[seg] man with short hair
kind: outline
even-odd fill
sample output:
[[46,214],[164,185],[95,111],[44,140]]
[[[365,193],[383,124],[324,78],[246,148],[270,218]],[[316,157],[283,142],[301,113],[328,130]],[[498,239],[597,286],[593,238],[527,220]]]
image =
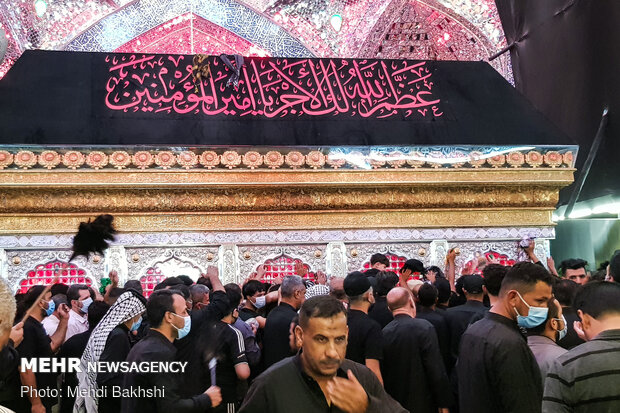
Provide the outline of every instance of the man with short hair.
[[270,312],[265,323],[263,344],[264,344],[263,350],[265,366],[268,367],[291,355],[289,343],[289,333],[290,323],[305,300],[305,296],[306,288],[301,277],[297,276],[286,276],[282,281],[280,291],[281,297],[280,304]]
[[365,366],[345,359],[347,343],[347,328],[346,311],[340,301],[330,296],[316,296],[307,300],[300,309],[299,325],[295,327],[296,344],[303,350],[295,356],[285,359],[274,365],[255,380],[250,388],[239,413],[253,413],[258,412],[281,413],[354,412],[378,413],[382,412],[399,413],[407,412],[387,394],[374,374]]
[[382,271],[376,277],[376,288],[373,288],[375,299],[375,303],[370,308],[368,312],[368,316],[378,322],[381,328],[385,327],[388,323],[392,321],[393,317],[387,306],[387,299],[386,297],[389,291],[398,285],[399,280],[398,275],[391,271]]
[[558,344],[565,349],[569,350],[585,342],[577,333],[574,328],[574,323],[580,320],[576,312],[573,307],[574,298],[580,286],[573,281],[566,279],[559,279],[553,286],[553,292],[554,296],[558,301],[562,307],[563,315],[566,321],[568,330],[566,336],[558,340]]
[[550,367],[556,359],[567,351],[567,350],[558,345],[557,341],[565,336],[567,331],[567,325],[562,312],[562,308],[559,302],[555,298],[551,298],[548,303],[549,310],[546,321],[538,326],[528,329],[528,333],[527,342],[539,366],[542,382],[544,387],[544,381]]
[[266,303],[266,291],[265,284],[257,280],[250,280],[243,286],[242,291],[245,301],[244,305],[239,312],[239,316],[244,322],[251,318],[256,319],[262,329],[263,329],[266,321],[265,317],[259,316],[259,310],[265,307]]
[[344,280],[343,287],[349,299],[349,304],[347,318],[347,323],[349,331],[346,358],[355,362],[366,365],[369,369],[375,373],[380,382],[383,382],[381,377],[380,362],[382,358],[382,341],[381,326],[374,320],[368,316],[368,310],[374,302],[374,296],[370,281],[363,273],[357,271],[348,274]]
[[209,304],[209,289],[206,285],[200,284],[196,284],[189,286],[192,303],[192,311],[201,309],[205,307]]
[[[134,363],[171,362],[175,360],[177,350],[172,343],[177,339],[183,338],[191,329],[191,319],[187,311],[185,299],[178,291],[162,289],[151,294],[146,306],[146,314],[151,327],[148,335],[132,348],[127,358],[127,362]],[[160,389],[163,393],[163,397],[124,397],[122,401],[121,412],[126,413],[181,412],[204,412],[207,408],[219,406],[221,400],[220,388],[212,386],[200,395],[182,399],[179,395],[179,388],[183,382],[181,374],[167,373],[156,373],[130,372],[125,374],[123,385],[124,390],[147,389]]]
[[[48,336],[41,323],[44,317],[51,314],[54,310],[54,303],[51,299],[51,292],[47,291],[43,297],[39,299],[40,294],[46,289],[43,285],[37,285],[28,290],[23,303],[26,309],[36,304],[34,312],[24,322],[24,328],[23,341],[17,349],[21,359],[51,358],[58,350],[64,341],[69,317],[69,311],[67,306],[62,303],[59,313],[60,320],[57,328],[53,336]],[[52,406],[57,403],[57,399],[50,395],[49,390],[56,388],[56,374],[37,371],[36,373],[31,369],[26,369],[20,372],[22,387],[28,387],[27,397],[30,404],[30,408],[33,413],[51,411]]]
[[620,284],[597,281],[589,283],[582,287],[575,297],[574,306],[580,316],[583,329],[587,342],[578,346],[557,358],[550,369],[545,382],[544,395],[542,408],[544,412],[576,412],[583,413],[616,412],[620,411]]
[[83,284],[74,284],[69,287],[66,294],[68,304],[71,309],[69,312],[69,318],[65,340],[67,340],[76,334],[82,333],[88,330],[88,324],[87,315],[88,307],[93,303],[94,299],[87,285]]
[[469,327],[461,338],[460,354],[456,367],[458,378],[459,407],[461,413],[493,413],[498,412],[535,413],[541,411],[542,393],[540,373],[536,360],[519,328],[532,328],[546,321],[548,309],[547,304],[552,295],[551,286],[553,279],[546,269],[539,265],[526,262],[519,262],[508,271],[502,282],[498,301],[484,317]]
[[[245,390],[238,394],[238,389],[247,388],[245,381],[251,375],[245,351],[245,343],[243,333],[233,326],[239,317],[238,309],[241,299],[241,292],[238,284],[226,284],[225,288],[228,301],[228,308],[224,317],[203,329],[198,345],[197,351],[201,352],[202,373],[199,379],[203,384],[203,389],[216,384],[221,390],[222,404],[213,411],[218,412],[234,413],[238,407],[238,398],[243,398]],[[216,371],[216,383],[211,382],[210,368],[209,364],[214,358],[217,362]]]
[[571,258],[561,262],[560,267],[560,271],[563,277],[570,280],[575,282],[580,285],[585,285],[589,281],[589,277],[588,273],[586,269],[587,265],[586,261],[582,259],[577,259]]
[[389,292],[387,296],[388,305],[394,316],[394,320],[383,329],[384,345],[384,359],[382,363],[382,371],[384,375],[386,391],[404,407],[412,412],[433,413],[447,413],[449,406],[453,403],[448,377],[442,361],[436,334],[431,323],[422,319],[416,319],[416,307],[410,292],[402,287],[396,287]]
[[454,363],[450,350],[450,331],[446,320],[443,314],[436,311],[436,306],[438,298],[438,290],[434,285],[426,283],[420,287],[418,293],[419,305],[417,308],[416,318],[425,320],[429,322],[433,325],[438,340],[439,350],[442,356],[446,370],[449,375]]
[[379,271],[385,271],[390,266],[390,262],[388,258],[384,254],[378,253],[376,253],[371,256],[370,261],[370,267]]
[[507,272],[509,268],[505,266],[498,264],[487,264],[482,272],[482,274],[484,281],[483,289],[489,298],[490,305],[491,307],[496,304],[499,300],[499,294],[501,287],[501,283]]
[[464,304],[449,308],[446,312],[445,315],[450,331],[451,354],[454,360],[458,359],[460,341],[463,334],[471,324],[483,318],[489,309],[483,303],[484,292],[483,291],[484,280],[480,275],[474,274],[461,276],[463,293],[467,301]]
[[48,336],[50,336],[54,334],[59,323],[58,311],[59,312],[62,304],[68,305],[67,299],[66,295],[62,294],[57,294],[52,296],[52,301],[54,301],[55,311],[51,315],[44,318],[42,324]]

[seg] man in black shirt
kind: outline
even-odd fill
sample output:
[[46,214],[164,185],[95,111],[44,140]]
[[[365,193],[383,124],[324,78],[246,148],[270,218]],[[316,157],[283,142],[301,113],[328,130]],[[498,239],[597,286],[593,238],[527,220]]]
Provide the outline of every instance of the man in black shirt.
[[347,340],[347,327],[344,307],[341,302],[331,296],[317,296],[308,299],[300,310],[299,324],[295,329],[295,338],[301,349],[297,356],[288,358],[274,365],[255,380],[251,387],[241,408],[239,413],[254,413],[258,412],[281,413],[359,412],[374,413],[386,412],[395,413],[408,412],[387,394],[374,374],[364,366],[345,359]]
[[[175,360],[177,350],[172,343],[176,339],[186,334],[191,328],[191,319],[188,314],[184,297],[179,293],[173,290],[161,290],[153,293],[147,303],[146,312],[151,328],[146,337],[136,344],[131,350],[126,361],[131,363],[152,362],[171,362]],[[202,394],[188,398],[182,399],[179,395],[179,389],[182,384],[182,376],[171,373],[139,373],[129,372],[124,376],[123,389],[127,391],[152,390],[152,394],[139,394],[145,397],[124,397],[122,401],[121,412],[126,413],[141,413],[202,412],[211,407],[216,407],[221,401],[220,389],[216,387],[211,387]]]
[[384,374],[386,391],[404,407],[413,412],[436,413],[439,408],[440,413],[447,413],[452,401],[448,378],[442,362],[436,335],[433,327],[428,321],[414,318],[416,314],[416,308],[412,296],[408,290],[398,286],[387,294],[388,304],[394,315],[394,320],[383,329],[384,345],[384,359],[382,363],[382,370]]
[[289,343],[289,335],[290,325],[298,310],[304,302],[306,289],[301,277],[297,276],[288,276],[283,279],[280,290],[281,294],[281,300],[279,305],[269,313],[266,321],[264,330],[263,347],[264,361],[267,368],[281,360],[291,355],[291,351]]
[[[190,315],[192,327],[188,335],[183,338],[174,341],[174,345],[177,349],[177,359],[180,361],[187,361],[188,363],[184,376],[185,383],[180,390],[183,397],[187,397],[201,393],[204,389],[200,389],[200,381],[195,379],[200,373],[200,359],[199,355],[195,350],[197,340],[202,330],[223,317],[228,309],[228,302],[224,288],[220,280],[217,267],[210,265],[207,269],[207,274],[200,278],[207,278],[212,286],[210,303],[208,305],[199,309],[192,311]],[[170,288],[174,289],[174,285]]]
[[398,275],[390,271],[385,271],[380,273],[376,277],[376,288],[374,288],[375,302],[370,308],[368,312],[368,316],[379,323],[382,328],[386,326],[393,318],[392,314],[387,306],[387,301],[386,297],[389,291],[397,285],[399,280]]
[[567,331],[567,335],[557,342],[560,346],[568,350],[569,350],[585,342],[582,338],[580,338],[574,328],[574,321],[581,321],[573,307],[573,301],[579,287],[579,285],[573,281],[566,279],[562,279],[555,283],[553,287],[553,292],[555,297],[559,302],[562,307],[562,311],[566,321]]
[[[41,300],[39,296],[45,288],[44,286],[33,286],[27,293],[23,303],[27,309],[38,300],[36,309],[24,323],[24,338],[18,350],[21,359],[44,358],[51,358],[64,341],[69,317],[69,307],[62,303],[58,313],[60,320],[57,328],[52,337],[48,336],[41,322],[48,312],[50,315],[53,311],[50,291],[46,292]],[[52,406],[56,404],[57,399],[52,397],[38,397],[37,390],[44,392],[44,389],[55,389],[57,376],[55,373],[34,373],[30,368],[20,373],[22,388],[28,388],[27,396],[31,405],[31,411],[35,413],[51,411]]]
[[[241,294],[238,284],[227,284],[225,288],[229,305],[227,315],[204,330],[199,341],[197,350],[201,352],[202,374],[201,380],[205,389],[211,385],[217,385],[221,390],[222,404],[216,408],[214,412],[234,413],[245,393],[238,394],[239,387],[247,389],[245,381],[250,375],[250,369],[247,361],[242,333],[233,326],[238,316],[238,307],[241,300]],[[211,382],[210,368],[209,364],[214,358],[217,362],[216,369],[216,383]]]
[[450,331],[451,354],[454,360],[458,359],[459,346],[461,337],[468,327],[470,325],[476,321],[481,320],[489,309],[483,305],[483,299],[484,295],[483,290],[484,280],[480,275],[474,274],[469,275],[465,275],[461,277],[464,295],[467,300],[465,304],[459,305],[448,309],[445,314]]
[[497,412],[534,413],[541,411],[542,395],[541,377],[537,363],[519,327],[530,328],[540,324],[547,319],[547,304],[552,295],[551,289],[552,277],[543,266],[521,261],[510,269],[503,280],[498,301],[484,318],[469,327],[461,339],[460,354],[456,367],[458,378],[459,405],[461,413],[493,413]]
[[416,318],[427,320],[433,325],[438,341],[439,348],[448,376],[453,366],[453,362],[450,351],[450,331],[446,320],[444,316],[436,310],[436,305],[438,298],[438,290],[433,284],[425,284],[420,287],[418,293],[419,305],[417,309]]
[[369,279],[363,273],[355,271],[349,274],[345,277],[343,285],[345,292],[349,298],[349,309],[347,317],[347,322],[349,330],[346,358],[355,362],[366,365],[369,369],[375,373],[380,382],[383,382],[380,367],[380,361],[382,358],[382,339],[381,328],[379,324],[368,316],[368,309],[374,302],[374,297],[372,288]]

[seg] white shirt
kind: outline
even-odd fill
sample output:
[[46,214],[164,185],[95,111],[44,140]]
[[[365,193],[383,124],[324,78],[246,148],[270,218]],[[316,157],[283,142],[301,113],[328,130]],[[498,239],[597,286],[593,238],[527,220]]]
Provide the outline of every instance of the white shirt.
[[43,319],[42,324],[48,336],[52,336],[54,334],[57,329],[59,323],[59,319],[53,314]]
[[72,308],[69,313],[69,317],[66,336],[65,337],[65,342],[74,335],[87,331],[89,327],[87,318],[86,314],[82,316],[76,312]]

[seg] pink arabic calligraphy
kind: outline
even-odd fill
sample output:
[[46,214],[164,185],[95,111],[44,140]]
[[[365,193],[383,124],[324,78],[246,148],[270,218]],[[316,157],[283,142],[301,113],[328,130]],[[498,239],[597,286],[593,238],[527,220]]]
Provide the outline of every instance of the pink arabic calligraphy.
[[210,57],[211,77],[198,85],[198,93],[194,87],[191,66],[191,56],[179,56],[111,54],[105,58],[109,75],[105,88],[106,92],[105,103],[108,109],[115,111],[183,115],[188,114],[214,116],[218,115],[263,117],[267,118],[333,116],[345,116],[367,118],[388,118],[393,117],[431,119],[443,116],[440,99],[433,94],[432,72],[425,62],[369,60],[246,58],[237,89],[225,87],[231,72],[216,56]]

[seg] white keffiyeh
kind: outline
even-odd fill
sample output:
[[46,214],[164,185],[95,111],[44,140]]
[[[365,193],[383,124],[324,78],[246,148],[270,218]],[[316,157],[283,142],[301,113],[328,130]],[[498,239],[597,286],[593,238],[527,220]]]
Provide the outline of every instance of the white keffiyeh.
[[[93,331],[90,337],[80,363],[81,372],[77,373],[79,384],[79,389],[74,406],[73,413],[97,413],[98,400],[95,396],[97,386],[96,382],[97,372],[88,372],[88,362],[98,362],[106,344],[110,332],[117,326],[146,311],[145,305],[141,299],[137,297],[138,293],[134,291],[127,291],[120,296],[114,304],[110,307],[102,319]],[[88,396],[81,396],[84,394]]]

